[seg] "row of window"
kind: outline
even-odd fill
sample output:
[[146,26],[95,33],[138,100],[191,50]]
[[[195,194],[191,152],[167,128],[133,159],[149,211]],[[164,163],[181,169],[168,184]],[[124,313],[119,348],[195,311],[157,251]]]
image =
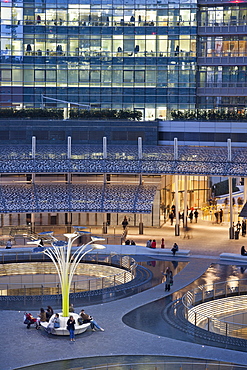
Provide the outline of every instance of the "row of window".
[[200,96],[202,97],[197,97],[197,105],[198,109],[208,109],[227,108],[231,107],[229,108],[244,109],[247,105],[247,97],[245,96]]
[[229,138],[234,142],[242,142],[246,143],[247,141],[247,134],[243,133],[213,133],[191,132],[159,132],[159,140],[162,141],[173,141],[175,137],[176,138],[180,141],[190,141],[211,142],[219,142],[226,143],[226,142]]
[[221,36],[205,37],[201,37],[199,41],[199,55],[204,57],[221,56],[247,56],[247,36],[239,36]]
[[120,57],[130,58],[137,57],[147,58],[154,57],[196,57],[196,38],[184,35],[174,38],[162,37],[154,35],[150,36],[138,36],[131,38],[124,36],[116,37],[112,39],[106,38],[85,38],[80,40],[70,38],[66,40],[61,40],[52,38],[47,40],[30,38],[26,35],[24,40],[13,40],[6,38],[1,38],[1,55],[7,61],[11,55],[21,57],[25,56],[50,57],[69,57],[96,58],[100,59],[104,62],[107,58]]
[[[31,138],[34,135],[38,141],[50,141],[48,142],[56,141],[60,141],[65,142],[68,134],[65,130],[41,130],[35,131],[35,130],[31,133],[24,130],[0,130],[0,141],[13,140],[24,141]],[[102,139],[105,135],[105,131],[96,130],[80,131],[76,130],[72,130],[69,134],[72,138],[73,142],[78,142],[85,141],[83,142],[92,141],[102,141]],[[129,141],[133,141],[137,142],[139,136],[145,139],[145,132],[141,131],[122,131],[111,131],[109,139],[113,141],[120,141],[124,140]]]
[[1,86],[8,85],[12,82],[12,85],[27,84],[33,84],[36,82],[43,82],[43,85],[50,82],[57,84],[57,86],[61,86],[65,83],[69,85],[82,83],[86,85],[94,82],[97,83],[107,83],[111,85],[128,82],[137,83],[148,83],[152,85],[163,85],[168,88],[174,86],[166,86],[165,84],[173,83],[177,85],[186,83],[195,82],[195,72],[190,70],[185,70],[181,71],[177,69],[171,69],[170,67],[169,71],[141,70],[100,70],[88,70],[88,69],[77,71],[79,70],[47,70],[49,71],[41,70],[25,69],[24,71],[20,69],[14,70],[1,70],[1,74],[0,81],[2,82]]
[[199,14],[199,25],[204,26],[218,26],[235,25],[237,26],[246,25],[247,17],[247,7],[244,3],[242,4],[235,4],[220,6],[201,7]]
[[68,24],[76,26],[88,25],[89,26],[151,26],[158,23],[161,26],[167,26],[168,24],[185,23],[191,22],[195,26],[196,16],[196,8],[182,7],[169,7],[157,9],[157,4],[153,6],[143,4],[136,6],[136,4],[125,6],[119,6],[115,5],[111,7],[103,7],[92,5],[77,6],[70,4],[65,5],[64,8],[47,6],[37,7],[28,6],[20,7],[16,6],[11,8],[8,3],[3,2],[1,9],[1,18],[2,24],[27,25],[46,25],[63,26]]
[[208,85],[209,86],[213,86],[209,84],[215,84],[216,87],[225,87],[229,86],[225,83],[240,83],[233,86],[245,86],[247,82],[247,66],[223,66],[205,67],[199,67],[199,77],[200,87]]

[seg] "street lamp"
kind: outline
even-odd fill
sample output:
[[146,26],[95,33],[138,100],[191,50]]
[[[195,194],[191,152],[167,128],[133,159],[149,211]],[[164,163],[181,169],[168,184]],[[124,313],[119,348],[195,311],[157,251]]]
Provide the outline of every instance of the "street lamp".
[[[30,244],[35,244],[42,249],[36,250],[42,252],[49,257],[55,266],[58,274],[61,286],[62,294],[62,317],[69,317],[69,294],[72,281],[75,272],[78,265],[82,259],[85,255],[93,250],[98,249],[104,249],[104,246],[96,243],[98,241],[103,241],[106,239],[91,236],[91,240],[87,243],[82,245],[76,249],[76,251],[72,253],[71,250],[73,243],[83,234],[89,233],[82,230],[78,227],[75,227],[76,230],[72,233],[68,233],[63,235],[67,238],[67,241],[58,240],[53,237],[52,233],[49,234],[52,238],[51,247],[43,247],[40,243],[42,239],[35,240],[27,243]],[[84,250],[90,245],[90,249]]]

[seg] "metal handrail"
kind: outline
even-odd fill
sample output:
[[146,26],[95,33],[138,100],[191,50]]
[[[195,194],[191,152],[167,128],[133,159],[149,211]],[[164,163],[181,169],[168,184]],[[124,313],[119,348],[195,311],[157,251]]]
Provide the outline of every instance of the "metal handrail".
[[[240,280],[233,280],[216,283],[208,285],[202,285],[185,293],[182,298],[182,302],[185,309],[185,315],[186,319],[196,326],[200,326],[203,322],[206,326],[208,331],[217,332],[226,336],[231,336],[246,339],[246,334],[240,332],[247,327],[247,324],[236,323],[215,317],[199,312],[195,307],[201,304],[212,301],[233,296],[239,296],[247,291],[247,279],[242,279]],[[238,312],[243,314],[246,309],[246,305],[240,306]],[[224,312],[221,305],[221,314],[224,314]]]
[[[83,370],[100,370],[111,369],[111,370],[123,368],[124,369],[134,370],[135,368],[138,369],[142,366],[146,368],[148,364],[148,370],[157,370],[157,366],[165,366],[168,370],[171,366],[174,370],[176,365],[178,370],[189,369],[193,370],[197,366],[203,369],[202,367],[203,365],[205,370],[221,370],[221,362],[201,362],[197,361],[193,362],[179,361],[158,361],[160,362],[128,363],[108,364],[88,367]],[[233,364],[222,363],[222,369],[228,369],[226,368],[233,369]],[[246,369],[246,365],[234,365],[234,369]]]
[[[95,253],[93,262],[89,255],[83,259],[83,262],[92,262],[98,265],[102,262],[102,265],[108,265],[119,268],[123,268],[123,271],[113,274],[108,275],[104,275],[104,277],[97,277],[82,279],[74,281],[73,287],[71,288],[71,292],[78,291],[91,291],[96,289],[102,289],[123,284],[131,281],[135,278],[136,274],[136,270],[137,264],[133,258],[128,256],[122,257],[112,260],[112,256],[107,256],[107,259],[98,254]],[[44,288],[56,288],[56,294],[60,294],[60,285],[58,281],[49,282],[42,282],[42,284],[25,282],[26,283],[10,283],[0,283],[0,295],[8,296],[14,294],[9,294],[10,289],[15,289],[24,290],[25,296],[32,295],[31,291],[29,295],[27,289],[40,289],[41,293],[37,295],[45,295]],[[31,252],[20,252],[21,256],[24,254],[25,258],[28,262],[37,262],[37,256],[30,251]],[[24,259],[19,259],[16,254],[14,263]],[[40,258],[44,261],[45,254],[40,254]],[[46,259],[47,263],[50,261]],[[102,257],[102,260],[99,258]]]

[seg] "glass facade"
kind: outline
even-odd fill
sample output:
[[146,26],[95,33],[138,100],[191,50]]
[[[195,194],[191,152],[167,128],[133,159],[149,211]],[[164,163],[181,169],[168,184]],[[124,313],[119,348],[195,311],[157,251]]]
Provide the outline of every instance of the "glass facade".
[[[210,97],[202,88],[208,87],[210,83],[223,83],[245,84],[246,67],[237,65],[236,60],[224,65],[218,60],[213,66],[211,61],[208,66],[207,59],[226,57],[245,57],[247,52],[247,39],[245,29],[247,10],[247,5],[236,4],[201,6],[194,0],[142,0],[138,2],[131,0],[85,0],[81,1],[43,0],[15,1],[1,0],[1,90],[0,107],[41,107],[43,96],[65,101],[88,105],[102,109],[129,109],[142,111],[144,119],[149,120],[170,118],[170,111],[176,109],[212,108],[222,104],[222,95]],[[64,107],[64,103],[46,99],[46,107]],[[235,35],[224,31],[224,27],[235,27]],[[232,96],[232,107],[238,107],[238,101]]]
[[[199,0],[198,13],[198,20],[197,65],[198,70],[197,83],[197,108],[204,109],[217,109],[226,108],[240,111],[247,108],[247,72],[246,68],[247,64],[247,26],[246,22],[247,16],[247,6],[246,2],[209,0]],[[200,7],[200,2],[203,3]]]

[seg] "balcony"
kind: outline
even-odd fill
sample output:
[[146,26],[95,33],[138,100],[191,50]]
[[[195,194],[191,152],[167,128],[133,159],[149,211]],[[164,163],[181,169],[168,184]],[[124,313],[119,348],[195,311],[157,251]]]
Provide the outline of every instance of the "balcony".
[[247,56],[245,53],[241,53],[235,54],[231,52],[227,53],[228,52],[220,53],[213,52],[209,54],[207,55],[209,56],[198,56],[197,60],[197,64],[199,65],[212,66],[243,66],[247,65]]
[[198,87],[197,90],[197,95],[200,96],[247,96],[247,88],[246,84],[242,83],[235,83],[231,82],[225,83],[214,82],[210,83],[206,83],[203,87]]
[[198,5],[206,5],[204,6],[210,5],[208,6],[213,5],[225,5],[229,4],[230,6],[235,4],[230,0],[199,0],[197,1]]
[[247,24],[237,24],[233,24],[233,22],[225,23],[207,22],[209,23],[202,23],[198,25],[198,35],[202,36],[219,35],[246,35],[247,33]]

